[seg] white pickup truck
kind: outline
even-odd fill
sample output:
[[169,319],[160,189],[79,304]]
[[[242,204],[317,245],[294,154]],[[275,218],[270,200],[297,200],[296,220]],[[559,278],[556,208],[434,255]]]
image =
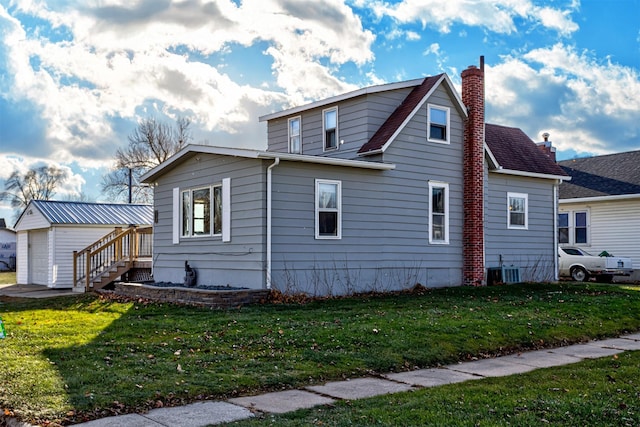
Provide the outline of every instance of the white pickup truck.
[[559,275],[562,277],[570,277],[575,281],[584,282],[594,275],[598,282],[610,283],[615,275],[620,275],[627,276],[633,273],[632,261],[629,257],[607,256],[596,256],[592,255],[580,248],[570,247],[559,247]]

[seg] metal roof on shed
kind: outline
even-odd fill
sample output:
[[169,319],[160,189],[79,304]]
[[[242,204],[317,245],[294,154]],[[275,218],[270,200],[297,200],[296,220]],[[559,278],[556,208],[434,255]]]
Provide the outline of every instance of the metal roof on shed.
[[154,216],[153,206],[149,205],[131,204],[112,204],[58,201],[32,200],[25,211],[32,207],[36,207],[47,219],[52,224],[73,224],[96,225],[125,225],[129,224],[144,225],[152,225]]

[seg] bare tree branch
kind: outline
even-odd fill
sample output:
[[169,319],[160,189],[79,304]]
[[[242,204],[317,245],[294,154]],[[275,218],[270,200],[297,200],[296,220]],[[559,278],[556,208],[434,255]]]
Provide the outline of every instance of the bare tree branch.
[[131,170],[133,183],[132,192],[132,201],[139,203],[150,203],[153,198],[152,191],[148,188],[141,186],[140,177],[149,170],[163,162],[184,147],[192,138],[190,129],[191,119],[181,117],[176,120],[175,128],[169,125],[152,118],[143,119],[128,137],[128,145],[117,149],[115,156],[116,164],[115,169],[103,177],[102,184],[102,191],[110,200],[127,200],[129,188],[129,170]]
[[55,166],[42,166],[40,167],[31,169],[24,174],[14,171],[5,182],[4,191],[0,193],[0,200],[8,200],[13,208],[21,210],[25,208],[31,200],[50,200],[55,194],[55,189],[69,177],[67,171]]

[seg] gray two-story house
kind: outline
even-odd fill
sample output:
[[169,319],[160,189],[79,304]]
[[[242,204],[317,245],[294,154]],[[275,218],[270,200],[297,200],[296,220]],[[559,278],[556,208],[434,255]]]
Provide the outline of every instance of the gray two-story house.
[[261,117],[269,132],[266,151],[190,145],[142,177],[155,188],[154,277],[156,281],[183,282],[185,261],[198,271],[198,284],[239,286],[323,295],[404,289],[419,284],[429,287],[485,284],[488,267],[519,266],[522,279],[553,279],[556,275],[557,186],[567,175],[519,129],[484,124],[484,68],[471,67],[462,73],[462,98],[446,74],[370,87]]

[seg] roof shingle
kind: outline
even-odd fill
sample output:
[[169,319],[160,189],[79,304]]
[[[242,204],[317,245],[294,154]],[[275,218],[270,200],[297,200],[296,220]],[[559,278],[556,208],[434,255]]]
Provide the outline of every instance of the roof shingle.
[[513,170],[531,173],[561,176],[567,176],[567,174],[548,156],[543,153],[537,146],[521,129],[490,124],[485,124],[485,141],[491,152],[500,166],[504,169]]
[[559,189],[560,199],[580,198],[606,196],[640,194],[640,151],[635,151],[561,161],[559,165],[573,178],[570,182],[563,182]]

